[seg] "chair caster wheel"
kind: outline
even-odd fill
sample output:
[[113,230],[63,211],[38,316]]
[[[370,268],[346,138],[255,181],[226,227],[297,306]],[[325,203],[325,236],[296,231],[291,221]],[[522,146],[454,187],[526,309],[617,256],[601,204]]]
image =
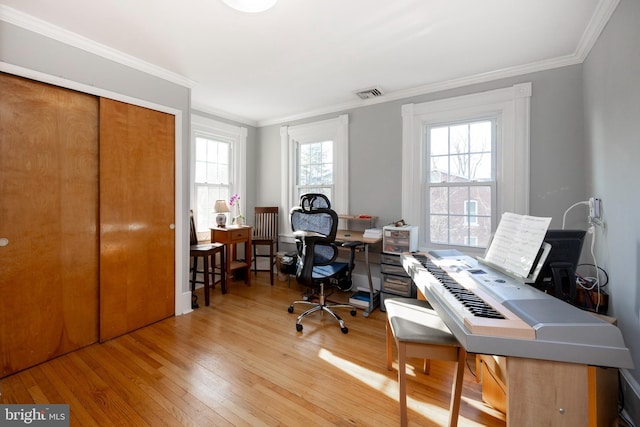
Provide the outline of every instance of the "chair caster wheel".
[[356,310],[353,310],[350,312],[351,316],[356,316],[357,312]]
[[293,306],[289,306],[288,308],[288,312],[291,313],[293,313],[294,309],[294,308]]
[[342,327],[341,329],[342,333],[347,334],[348,332],[348,328],[346,327]]
[[303,328],[302,324],[296,324],[296,329],[299,333],[300,332],[304,329]]

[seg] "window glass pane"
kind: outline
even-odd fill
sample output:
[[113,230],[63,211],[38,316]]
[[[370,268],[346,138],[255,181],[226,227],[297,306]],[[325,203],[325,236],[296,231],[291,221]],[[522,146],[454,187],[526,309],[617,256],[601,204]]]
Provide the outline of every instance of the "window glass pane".
[[450,153],[465,153],[469,151],[469,126],[466,124],[462,125],[456,125],[450,127]]
[[323,157],[322,162],[325,163],[333,163],[333,142],[331,141],[327,141],[323,142]]
[[431,157],[430,182],[439,183],[448,181],[448,168],[449,156],[435,156]]
[[477,225],[470,227],[470,235],[476,239],[476,244],[480,247],[486,247],[488,246],[491,234],[491,217],[477,217]]
[[448,243],[448,234],[449,230],[448,221],[448,216],[444,215],[430,215],[430,238],[433,243]]
[[492,148],[491,145],[492,141],[492,137],[491,133],[492,129],[492,123],[489,121],[471,123],[470,128],[470,152],[490,152]]
[[448,202],[448,187],[431,187],[430,192],[430,212],[433,214],[447,214],[449,209]]
[[476,201],[477,210],[476,214],[483,216],[491,216],[492,212],[491,205],[491,186],[475,186],[470,188],[470,199]]
[[468,180],[469,176],[469,163],[468,156],[465,154],[461,155],[451,155],[451,175],[449,178],[449,182],[459,182]]
[[217,170],[217,182],[224,185],[229,185],[230,183],[230,168],[228,164],[219,164]]
[[449,221],[450,221],[449,240],[448,244],[464,245],[469,232],[469,228],[467,222],[467,217],[460,215],[451,215]]
[[487,181],[492,179],[492,174],[491,153],[483,153],[481,154],[474,154],[470,155],[470,179],[473,181]]
[[442,155],[449,154],[449,150],[448,141],[449,132],[448,127],[440,127],[438,128],[432,128],[430,134],[430,152],[431,156]]
[[465,186],[457,186],[449,188],[449,213],[457,215],[465,215],[465,204],[468,200],[469,196],[469,187]]
[[206,180],[206,170],[207,166],[206,162],[198,161],[196,161],[195,166],[195,181],[196,183],[201,182],[205,182]]
[[219,142],[217,145],[217,150],[218,154],[217,157],[217,161],[219,164],[226,165],[228,166],[230,161],[230,144],[228,143]]

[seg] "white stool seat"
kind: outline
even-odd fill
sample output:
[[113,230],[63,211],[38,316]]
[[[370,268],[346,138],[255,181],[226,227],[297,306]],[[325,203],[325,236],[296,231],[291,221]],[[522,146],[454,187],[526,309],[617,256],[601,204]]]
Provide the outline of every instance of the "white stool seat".
[[395,341],[398,349],[398,373],[401,426],[407,426],[406,383],[406,358],[411,357],[425,358],[424,372],[428,374],[428,360],[432,359],[456,362],[456,369],[452,386],[450,410],[449,426],[457,426],[462,387],[462,382],[466,357],[466,352],[437,314],[426,301],[406,298],[385,299],[385,306],[387,314],[386,334],[387,356],[387,369],[392,370],[392,342]]

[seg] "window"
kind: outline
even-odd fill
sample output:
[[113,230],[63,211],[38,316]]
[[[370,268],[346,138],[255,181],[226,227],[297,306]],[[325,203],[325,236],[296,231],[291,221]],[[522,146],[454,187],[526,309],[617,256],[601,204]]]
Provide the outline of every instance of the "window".
[[488,245],[490,236],[497,226],[502,212],[527,214],[529,210],[529,111],[531,84],[525,83],[502,89],[418,104],[408,104],[402,106],[403,126],[402,215],[409,224],[419,224],[419,248],[425,250],[448,247],[461,248],[469,253],[480,253]]
[[202,239],[208,237],[210,228],[215,226],[215,220],[214,205],[216,200],[222,199],[229,203],[230,196],[235,193],[246,194],[245,187],[245,170],[246,161],[245,156],[247,129],[230,125],[199,116],[192,115],[192,139],[193,189],[192,204],[195,218],[196,228]]
[[307,193],[320,193],[325,194],[331,201],[334,193],[334,165],[333,150],[334,142],[330,140],[326,141],[302,143],[297,144],[297,161],[296,174],[297,178],[295,183],[297,198]]
[[[335,211],[341,213],[348,213],[348,115],[342,115],[337,118],[295,126],[281,126],[282,164],[289,167],[283,168],[281,178],[283,183],[282,204],[287,211],[292,207],[297,205],[301,195],[312,192],[321,193],[328,196]],[[282,231],[291,229],[286,223],[289,217],[283,216]]]
[[[458,123],[425,125],[425,139],[426,145],[423,169],[427,172],[424,184],[424,195],[428,208],[427,222],[429,227],[425,231],[427,244],[440,244],[469,246],[473,243],[484,247],[488,244],[491,234],[491,222],[494,203],[495,187],[495,118]],[[478,213],[478,200],[483,209]]]

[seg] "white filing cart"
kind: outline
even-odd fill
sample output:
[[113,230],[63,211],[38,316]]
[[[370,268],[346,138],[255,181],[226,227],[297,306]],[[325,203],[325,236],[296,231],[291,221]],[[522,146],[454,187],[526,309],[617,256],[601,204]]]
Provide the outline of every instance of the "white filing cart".
[[381,260],[381,274],[380,307],[381,311],[385,311],[384,304],[384,299],[396,296],[409,297],[416,297],[416,288],[412,280],[403,269],[400,259],[400,255],[404,252],[417,252],[418,226],[385,226],[383,229],[383,236]]

